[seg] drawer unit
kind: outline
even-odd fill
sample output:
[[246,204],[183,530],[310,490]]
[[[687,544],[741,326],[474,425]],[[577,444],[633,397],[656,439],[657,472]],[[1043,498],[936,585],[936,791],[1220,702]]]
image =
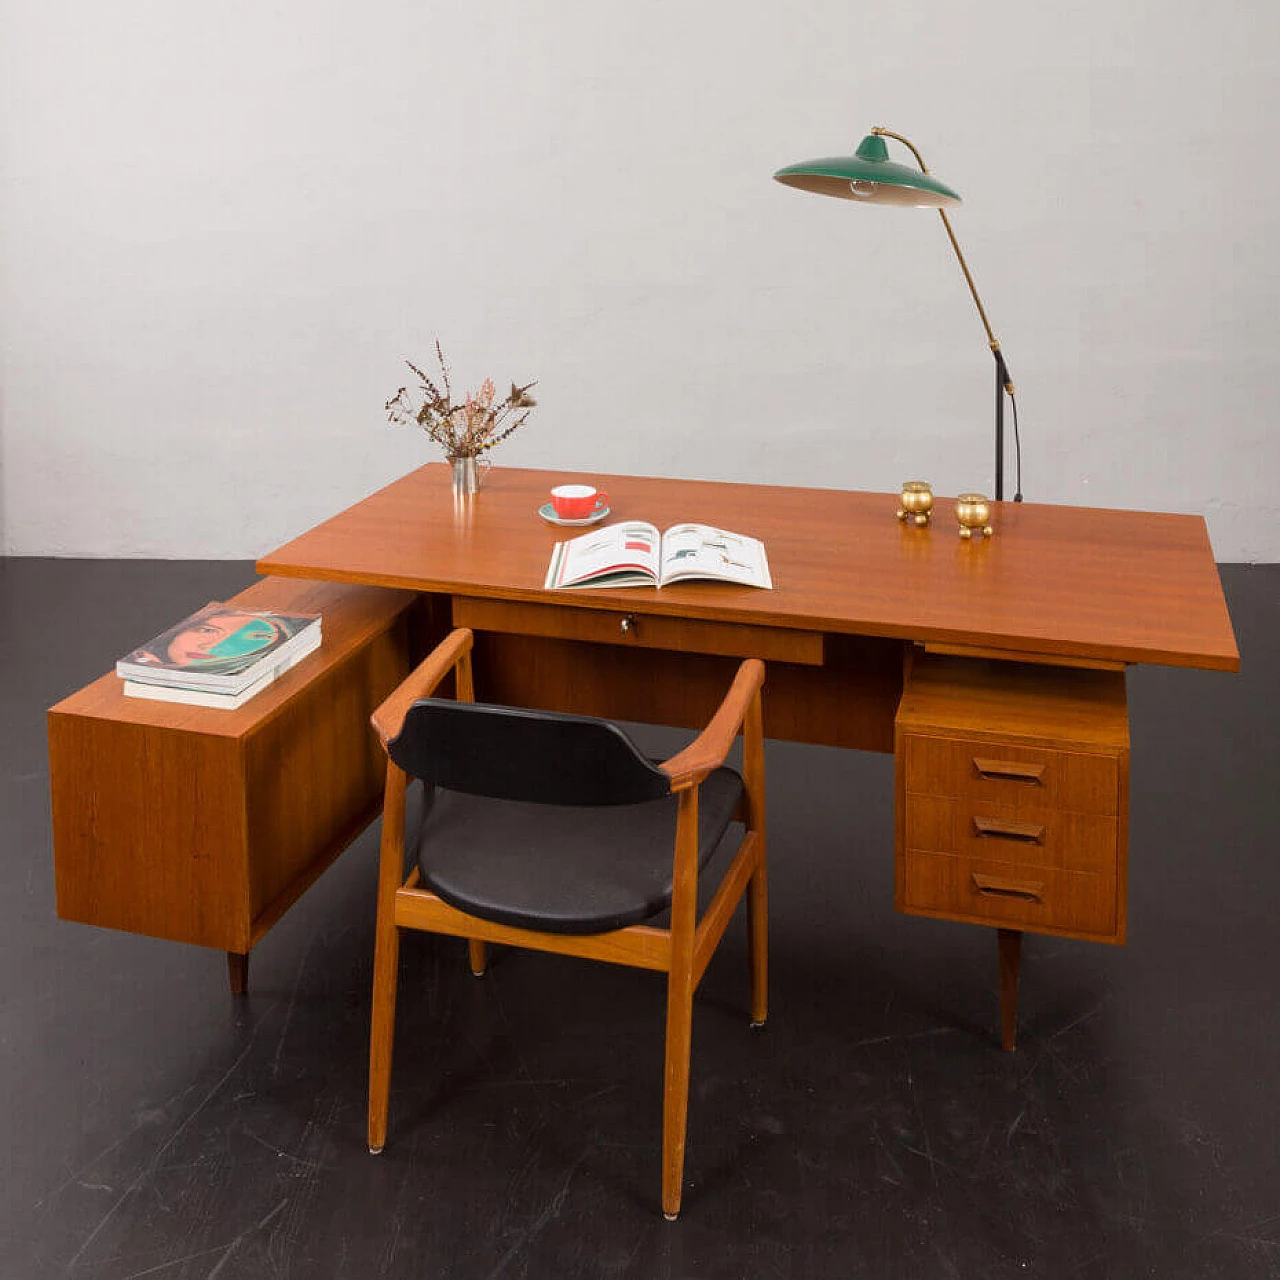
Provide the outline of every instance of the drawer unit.
[[1128,734],[1123,672],[1029,667],[1025,664],[931,656],[914,660],[895,724],[897,777],[896,906],[905,912],[1113,942],[1124,940],[1127,869],[1127,802]]

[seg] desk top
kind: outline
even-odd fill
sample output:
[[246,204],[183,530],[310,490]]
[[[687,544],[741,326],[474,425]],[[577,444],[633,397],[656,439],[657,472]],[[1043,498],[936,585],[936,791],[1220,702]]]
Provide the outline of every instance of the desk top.
[[766,544],[774,585],[771,591],[704,582],[663,587],[548,592],[542,587],[552,546],[586,530],[555,528],[538,517],[537,509],[565,474],[495,467],[472,499],[454,500],[445,463],[421,467],[260,559],[258,573],[616,610],[967,646],[1049,657],[1238,670],[1239,656],[1203,517],[1022,503],[993,504],[994,538],[965,541],[957,536],[948,499],[936,500],[933,527],[916,529],[896,520],[897,495],[605,475],[590,478],[610,495],[611,520],[645,519],[661,528],[692,520],[755,536]]

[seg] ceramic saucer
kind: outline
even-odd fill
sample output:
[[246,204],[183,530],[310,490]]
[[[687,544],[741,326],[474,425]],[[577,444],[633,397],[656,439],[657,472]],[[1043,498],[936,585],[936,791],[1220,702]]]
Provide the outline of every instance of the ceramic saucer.
[[538,509],[538,514],[548,522],[555,525],[569,527],[588,526],[599,522],[607,517],[610,513],[610,508],[606,506],[588,517],[576,519],[565,519],[558,516],[551,503],[546,503]]

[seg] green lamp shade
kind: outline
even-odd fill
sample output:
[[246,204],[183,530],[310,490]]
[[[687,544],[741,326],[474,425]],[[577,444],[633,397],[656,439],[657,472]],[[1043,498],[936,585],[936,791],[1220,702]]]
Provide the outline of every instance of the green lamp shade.
[[853,156],[829,157],[797,163],[778,170],[773,176],[780,183],[805,191],[868,203],[938,208],[960,203],[960,195],[928,174],[890,161],[884,139],[873,134],[864,138]]

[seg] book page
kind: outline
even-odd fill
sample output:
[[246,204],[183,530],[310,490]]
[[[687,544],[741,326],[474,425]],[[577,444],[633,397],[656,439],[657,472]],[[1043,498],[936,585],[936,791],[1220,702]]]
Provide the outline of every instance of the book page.
[[664,533],[661,545],[661,580],[663,584],[692,578],[709,578],[765,588],[772,587],[764,546],[759,540],[713,527],[691,523],[674,526]]
[[645,522],[631,521],[601,528],[567,542],[556,544],[544,586],[551,588],[561,588],[585,585],[611,586],[656,584],[658,575],[658,551],[661,539],[656,527]]

